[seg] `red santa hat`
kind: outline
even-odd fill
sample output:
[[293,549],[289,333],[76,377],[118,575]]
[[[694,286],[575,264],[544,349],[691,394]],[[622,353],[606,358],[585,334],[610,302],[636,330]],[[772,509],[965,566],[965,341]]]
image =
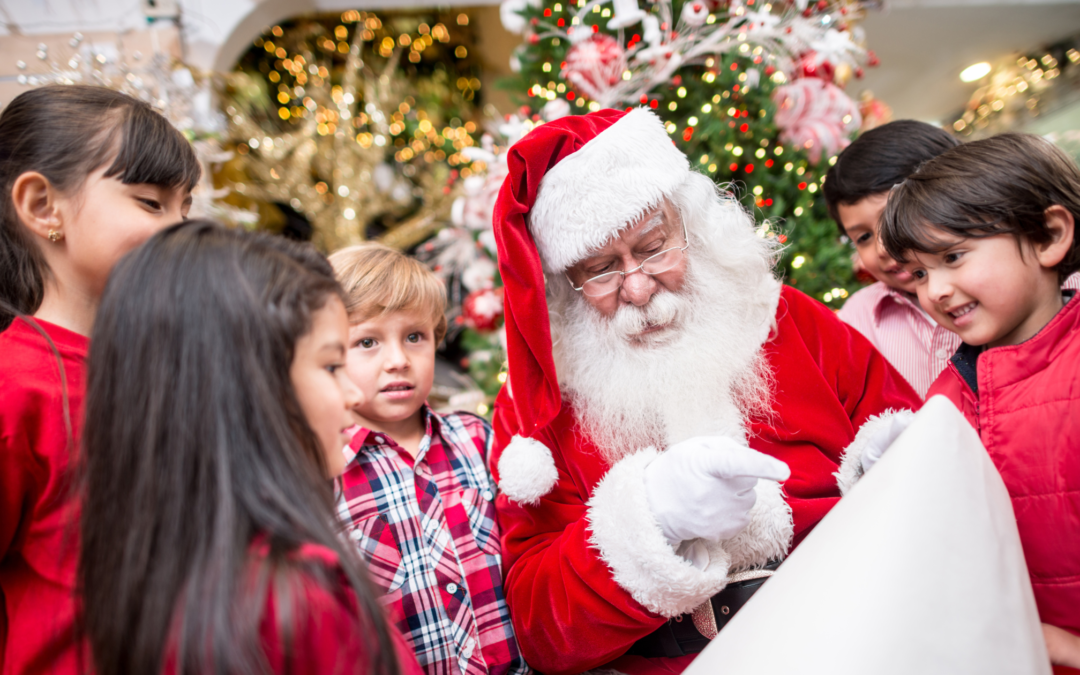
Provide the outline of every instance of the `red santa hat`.
[[570,116],[539,126],[508,150],[509,174],[501,189],[493,212],[500,273],[503,280],[509,372],[517,418],[522,433],[530,435],[550,422],[562,406],[552,353],[544,272],[560,273],[612,239],[617,233],[676,191],[691,171],[685,155],[675,147],[660,118],[644,107],[629,111],[603,110],[583,116]]

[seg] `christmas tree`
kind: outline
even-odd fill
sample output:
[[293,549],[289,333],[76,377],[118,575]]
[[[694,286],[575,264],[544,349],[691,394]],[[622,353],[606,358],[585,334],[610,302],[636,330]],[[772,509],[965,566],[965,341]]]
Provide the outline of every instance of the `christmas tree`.
[[864,11],[860,3],[819,1],[815,4],[732,0],[729,4],[708,0],[658,0],[641,9],[635,0],[607,2],[506,0],[502,6],[504,24],[525,34],[525,43],[515,54],[518,76],[508,85],[531,115],[551,116],[557,110],[580,113],[605,107],[649,105],[663,118],[673,139],[699,169],[720,184],[727,184],[756,215],[764,236],[776,236],[786,245],[780,266],[787,282],[836,308],[858,285],[851,270],[851,250],[829,218],[819,189],[832,157],[844,147],[861,122],[859,108],[839,88],[875,58],[863,49],[853,23]]

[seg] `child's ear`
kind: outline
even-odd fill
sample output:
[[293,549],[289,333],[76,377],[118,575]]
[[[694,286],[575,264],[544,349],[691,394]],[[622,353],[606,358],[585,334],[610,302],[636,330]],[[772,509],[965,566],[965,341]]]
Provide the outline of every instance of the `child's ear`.
[[1054,268],[1058,266],[1072,248],[1074,239],[1075,220],[1072,213],[1063,206],[1055,204],[1047,208],[1044,212],[1046,226],[1052,238],[1048,241],[1035,246],[1036,257],[1043,268]]
[[18,176],[12,186],[11,198],[17,217],[30,231],[44,239],[48,239],[51,233],[58,232],[63,235],[63,224],[58,203],[59,193],[47,178],[38,172],[30,171]]

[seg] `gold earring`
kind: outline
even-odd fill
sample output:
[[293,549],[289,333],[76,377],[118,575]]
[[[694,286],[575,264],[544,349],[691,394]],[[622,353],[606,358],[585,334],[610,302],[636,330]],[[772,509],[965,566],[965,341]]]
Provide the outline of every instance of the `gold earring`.
[[64,235],[61,231],[49,229],[48,238],[51,242],[56,243],[63,239]]

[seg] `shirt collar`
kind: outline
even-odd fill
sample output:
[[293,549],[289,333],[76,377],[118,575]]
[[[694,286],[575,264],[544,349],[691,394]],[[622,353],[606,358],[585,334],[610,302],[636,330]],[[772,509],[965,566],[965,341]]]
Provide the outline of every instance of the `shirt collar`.
[[[351,441],[343,450],[347,467],[358,456],[365,446],[377,445],[381,442],[376,439],[376,435],[391,439],[387,434],[358,425],[349,430]],[[424,420],[424,426],[425,440],[432,438],[434,434],[441,432],[441,422],[438,416],[425,401],[421,409]],[[426,448],[431,443],[426,443],[422,439],[420,449]]]
[[895,303],[902,306],[906,306],[915,310],[916,314],[931,323],[935,323],[932,319],[921,307],[918,302],[914,300],[907,294],[881,282],[882,288],[876,301],[873,306],[872,312],[874,323],[876,328],[880,326],[883,314],[888,307]]

